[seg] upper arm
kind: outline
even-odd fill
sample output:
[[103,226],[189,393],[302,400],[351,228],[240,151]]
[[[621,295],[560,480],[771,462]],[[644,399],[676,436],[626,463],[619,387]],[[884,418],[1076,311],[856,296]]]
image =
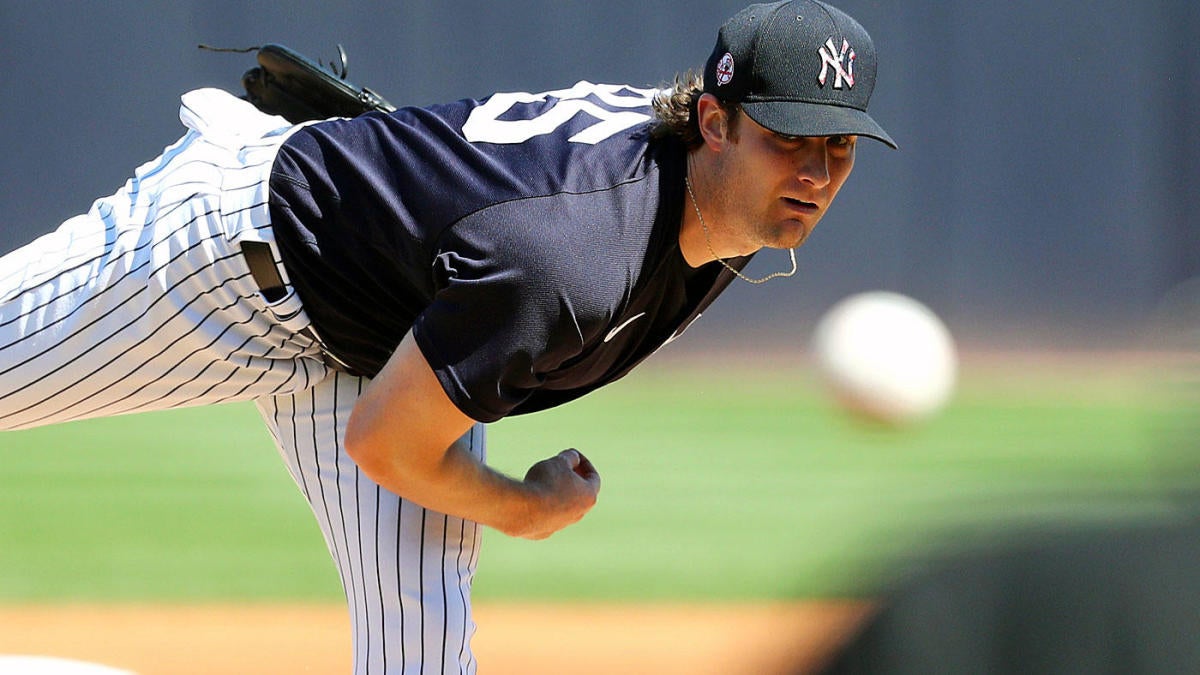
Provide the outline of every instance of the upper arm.
[[475,424],[474,420],[458,409],[448,396],[409,332],[401,342],[378,375],[368,384],[356,403],[346,432],[345,445],[348,454],[369,474],[381,469],[401,455],[407,463],[438,463],[449,447]]

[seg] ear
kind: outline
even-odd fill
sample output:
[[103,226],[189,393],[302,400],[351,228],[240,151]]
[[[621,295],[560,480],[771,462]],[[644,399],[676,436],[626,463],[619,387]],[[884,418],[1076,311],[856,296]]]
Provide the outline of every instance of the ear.
[[718,152],[730,141],[729,130],[729,117],[717,98],[711,94],[705,92],[697,101],[697,115],[699,130],[706,146],[710,149]]

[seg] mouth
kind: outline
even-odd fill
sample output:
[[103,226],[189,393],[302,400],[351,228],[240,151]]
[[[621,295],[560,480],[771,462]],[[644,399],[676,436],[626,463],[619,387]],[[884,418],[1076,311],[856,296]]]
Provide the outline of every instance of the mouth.
[[782,200],[790,210],[805,215],[815,215],[821,210],[818,204],[790,197],[783,197]]

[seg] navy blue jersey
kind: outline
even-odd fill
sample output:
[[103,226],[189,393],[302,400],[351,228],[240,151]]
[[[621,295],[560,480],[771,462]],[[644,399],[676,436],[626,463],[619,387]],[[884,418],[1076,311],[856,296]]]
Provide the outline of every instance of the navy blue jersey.
[[[569,89],[541,94],[496,94],[488,98],[317,123],[294,134],[281,150],[271,180],[272,221],[284,261],[307,311],[331,351],[358,372],[374,376],[409,329],[452,401],[469,416],[484,422],[564,403],[618,378],[681,331],[732,281],[732,274],[718,266],[688,267],[677,246],[684,201],[685,150],[676,140],[651,140],[650,90],[582,82]],[[730,261],[740,268],[749,259]]]

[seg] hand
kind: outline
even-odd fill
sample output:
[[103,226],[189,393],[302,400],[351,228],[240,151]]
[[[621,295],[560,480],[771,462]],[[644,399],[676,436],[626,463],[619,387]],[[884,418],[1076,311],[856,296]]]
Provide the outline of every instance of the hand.
[[530,539],[542,539],[580,520],[596,503],[601,483],[599,474],[591,462],[576,449],[568,449],[535,464],[526,473],[524,484],[539,496],[535,511],[531,513],[525,529],[518,535]]

